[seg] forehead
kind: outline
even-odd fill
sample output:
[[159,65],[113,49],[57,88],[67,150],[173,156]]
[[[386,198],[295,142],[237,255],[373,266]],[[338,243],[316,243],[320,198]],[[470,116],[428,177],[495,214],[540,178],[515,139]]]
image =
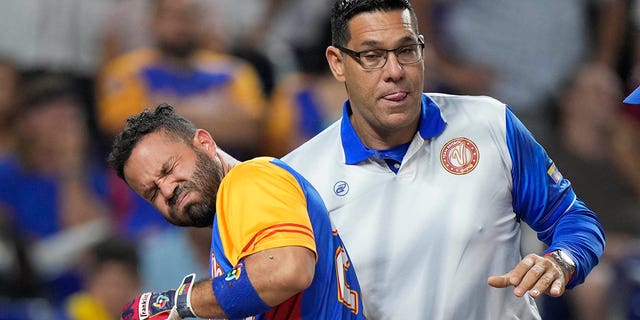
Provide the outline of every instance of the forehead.
[[146,183],[146,180],[151,179],[160,174],[163,166],[167,161],[191,150],[189,146],[176,139],[172,139],[161,133],[155,132],[147,135],[138,142],[133,149],[129,158],[126,162],[124,168],[124,172],[126,180],[134,189],[141,187],[140,184]]
[[349,22],[350,44],[356,45],[377,44],[392,43],[404,40],[408,38],[418,38],[414,28],[409,10],[393,10],[391,11],[377,11],[361,13],[353,17]]

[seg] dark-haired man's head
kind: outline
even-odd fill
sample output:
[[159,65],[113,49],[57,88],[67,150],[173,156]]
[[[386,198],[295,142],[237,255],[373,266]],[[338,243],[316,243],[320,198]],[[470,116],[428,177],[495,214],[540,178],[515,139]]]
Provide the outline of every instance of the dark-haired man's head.
[[129,118],[125,127],[115,138],[108,161],[122,179],[137,193],[152,204],[170,223],[180,226],[204,227],[212,225],[216,202],[216,194],[224,174],[220,160],[216,157],[217,151],[215,143],[209,133],[195,127],[193,123],[176,113],[170,105],[162,104],[154,110],[147,109],[140,113]]
[[367,13],[377,11],[408,10],[411,15],[416,34],[419,34],[417,19],[413,8],[408,0],[336,0],[331,11],[331,29],[332,45],[344,47],[349,42],[350,38],[349,21],[355,16],[362,13]]

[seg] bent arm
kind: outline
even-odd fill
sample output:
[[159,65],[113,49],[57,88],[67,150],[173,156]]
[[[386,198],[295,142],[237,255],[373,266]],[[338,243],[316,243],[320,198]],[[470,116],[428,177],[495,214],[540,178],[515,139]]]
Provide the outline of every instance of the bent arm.
[[513,195],[513,202],[514,210],[520,218],[527,222],[538,234],[538,238],[549,246],[545,253],[557,249],[561,249],[569,254],[576,265],[576,272],[568,283],[566,288],[571,288],[583,282],[588,274],[597,263],[604,250],[605,240],[603,229],[598,220],[596,215],[579,200],[572,189],[569,181],[563,178],[559,170],[543,149],[523,125],[511,112],[507,109],[507,140],[512,159]]
[[[313,280],[315,269],[315,253],[307,248],[294,246],[289,246],[264,250],[251,255],[244,258],[244,265],[251,284],[261,299],[268,305],[272,307],[277,306],[291,297],[307,288]],[[214,293],[212,288],[213,280],[209,279],[196,284],[191,295],[191,307],[194,313],[200,317],[207,318],[223,318],[227,317],[216,296],[227,294],[221,291]]]

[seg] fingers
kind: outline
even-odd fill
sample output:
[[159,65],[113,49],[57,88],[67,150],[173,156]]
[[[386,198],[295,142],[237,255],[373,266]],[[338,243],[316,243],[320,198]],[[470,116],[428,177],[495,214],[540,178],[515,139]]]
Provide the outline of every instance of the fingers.
[[[547,267],[543,261],[528,256],[527,258],[523,259],[523,262],[526,260],[530,260],[526,263],[520,263],[519,265],[526,265],[530,264],[529,269],[523,274],[522,280],[514,290],[514,294],[519,297],[522,297],[528,291],[534,289],[534,288],[542,277],[546,273]],[[546,287],[541,291],[538,289],[530,294],[533,296],[534,294],[537,296],[542,292],[546,291]],[[542,281],[539,285],[539,287],[544,287]]]
[[524,258],[514,269],[507,273],[499,276],[493,276],[488,279],[489,285],[499,288],[504,288],[510,286],[516,286],[520,284],[521,280],[527,273],[535,263],[534,256],[533,258],[531,255]]
[[543,293],[548,293],[550,296],[557,297],[564,293],[565,285],[565,277],[561,269],[549,259],[533,254],[525,257],[514,269],[507,273],[502,275],[494,276],[488,278],[488,284],[493,287],[500,288],[505,288],[512,285],[515,286],[514,293],[517,297],[522,297],[528,292],[535,299]]
[[549,288],[553,285],[551,284],[559,281],[555,281],[556,274],[551,270],[547,271],[544,271],[540,277],[536,281],[529,293],[534,298],[536,298],[545,292],[549,292]]
[[564,292],[565,290],[565,286],[564,282],[558,279],[559,280],[554,281],[549,292],[549,295],[553,297],[557,297],[561,296]]
[[487,283],[491,286],[497,288],[505,288],[512,285],[509,281],[509,277],[510,273],[507,273],[502,275],[494,276],[489,277]]

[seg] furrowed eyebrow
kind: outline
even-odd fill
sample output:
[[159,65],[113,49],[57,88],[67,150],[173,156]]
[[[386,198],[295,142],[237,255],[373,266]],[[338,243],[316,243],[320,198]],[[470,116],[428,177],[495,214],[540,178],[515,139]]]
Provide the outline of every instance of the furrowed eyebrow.
[[160,174],[164,176],[170,173],[174,168],[181,157],[178,155],[174,155],[168,158],[166,162],[163,163]]
[[176,158],[172,157],[167,160],[167,161],[163,163],[160,173],[163,176],[167,174],[175,161],[175,159]]
[[[172,169],[174,164],[175,164],[176,158],[177,157],[173,156],[163,163],[159,173],[159,176],[163,176],[167,175],[170,170]],[[143,190],[142,195],[145,199],[152,200],[153,195],[156,191],[157,190],[157,186],[155,182],[154,181],[152,186],[148,188]]]

